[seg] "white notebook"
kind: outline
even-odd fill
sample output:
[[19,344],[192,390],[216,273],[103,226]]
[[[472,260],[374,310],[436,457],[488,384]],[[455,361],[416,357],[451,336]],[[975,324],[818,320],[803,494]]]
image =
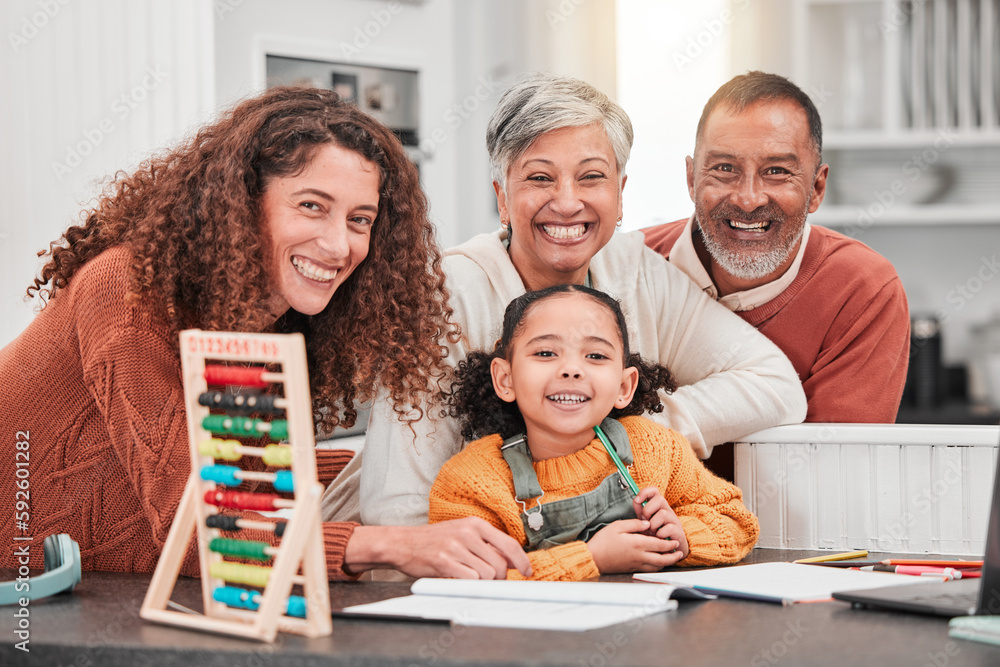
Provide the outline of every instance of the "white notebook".
[[340,613],[441,620],[460,625],[549,630],[582,631],[621,623],[676,608],[678,603],[670,598],[673,586],[627,583],[509,581],[492,580],[479,581],[425,578],[417,580],[411,587],[412,595],[344,608]]

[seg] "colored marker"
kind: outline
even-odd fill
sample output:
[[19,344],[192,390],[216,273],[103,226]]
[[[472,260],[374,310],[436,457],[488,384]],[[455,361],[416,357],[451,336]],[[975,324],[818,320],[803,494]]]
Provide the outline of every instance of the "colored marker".
[[962,570],[950,567],[911,565],[883,565],[865,566],[859,569],[871,571],[893,572],[899,574],[920,576],[925,574],[936,576],[944,576],[950,579],[960,579],[964,576]]
[[869,554],[867,550],[859,550],[857,551],[833,554],[796,560],[793,562],[802,564],[821,563],[831,561],[839,561],[865,557]]
[[923,559],[884,559],[881,564],[890,565],[919,565],[964,568],[981,568],[983,564],[983,560],[945,560]]
[[806,563],[804,564],[810,564],[820,566],[850,569],[859,569],[863,566],[883,565],[881,561],[859,560],[849,560],[845,561],[829,561]]

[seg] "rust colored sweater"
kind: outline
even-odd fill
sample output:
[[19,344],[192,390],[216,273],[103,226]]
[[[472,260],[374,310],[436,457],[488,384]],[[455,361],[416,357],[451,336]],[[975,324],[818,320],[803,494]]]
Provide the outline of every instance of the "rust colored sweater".
[[[909,311],[903,286],[891,263],[863,243],[814,224],[798,274],[787,289],[771,301],[754,309],[735,313],[773,341],[787,355],[802,382],[808,402],[806,422],[847,422],[894,423],[906,379],[909,357]],[[669,259],[670,252],[686,225],[687,219],[642,230],[648,246]]]
[[[755,544],[759,531],[758,519],[743,506],[741,489],[709,472],[697,458],[684,436],[642,417],[625,417],[620,420],[628,433],[634,459],[631,474],[640,488],[656,486],[678,517],[688,540],[690,553],[679,565],[702,566],[737,562],[743,558]],[[495,434],[473,442],[447,462],[439,473],[430,493],[429,518],[431,523],[470,516],[480,517],[525,545],[527,541],[521,518],[521,507],[515,499],[512,473],[500,450],[502,438]],[[547,502],[577,496],[592,490],[617,469],[598,439],[594,439],[587,447],[573,454],[532,463]],[[580,580],[599,576],[599,571],[585,542],[575,541],[557,547],[528,553],[535,580]],[[524,578],[515,570],[508,570],[508,578]],[[525,502],[529,510],[537,504],[536,499]]]
[[[172,346],[174,335],[146,303],[126,304],[129,253],[124,248],[111,248],[83,266],[20,336],[0,351],[0,478],[0,568],[17,568],[14,549],[30,543],[31,568],[43,567],[42,539],[51,534],[68,533],[80,546],[83,570],[151,572],[155,567],[189,475],[190,461],[179,359]],[[322,527],[330,579],[349,578],[342,568],[345,549],[356,523],[325,523]],[[350,459],[351,452],[316,450],[320,481],[328,483]],[[197,553],[192,539],[181,573],[198,575]],[[15,487],[16,456],[29,472],[26,492]],[[275,542],[274,534],[253,530],[240,532],[241,538]],[[27,498],[26,516],[15,513],[16,501]],[[13,536],[34,536],[33,542],[14,542]]]

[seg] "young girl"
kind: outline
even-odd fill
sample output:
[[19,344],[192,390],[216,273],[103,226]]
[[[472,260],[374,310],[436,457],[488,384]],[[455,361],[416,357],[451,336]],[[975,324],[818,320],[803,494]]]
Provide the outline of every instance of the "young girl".
[[[666,368],[646,363],[629,351],[627,328],[618,302],[605,294],[579,285],[561,285],[527,293],[511,302],[505,312],[502,335],[492,354],[474,352],[458,367],[455,386],[449,399],[453,416],[460,418],[465,439],[480,438],[444,464],[430,493],[429,521],[434,522],[469,516],[480,517],[520,541],[528,551],[534,579],[581,580],[604,574],[654,571],[676,564],[699,566],[740,561],[755,543],[759,530],[757,520],[743,505],[739,488],[711,474],[694,455],[687,441],[675,432],[638,415],[662,409],[657,391],[677,388]],[[642,491],[635,495],[596,433],[598,426]]]

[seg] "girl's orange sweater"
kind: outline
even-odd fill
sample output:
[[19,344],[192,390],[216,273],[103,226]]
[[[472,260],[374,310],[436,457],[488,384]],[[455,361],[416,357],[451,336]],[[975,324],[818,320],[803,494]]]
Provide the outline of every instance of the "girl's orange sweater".
[[[690,553],[679,565],[702,566],[736,562],[742,559],[755,544],[759,531],[758,519],[744,507],[740,488],[710,473],[695,456],[687,440],[679,434],[642,417],[626,417],[620,420],[628,433],[634,459],[631,474],[640,488],[656,486],[678,516],[688,541]],[[432,523],[469,516],[480,517],[527,545],[521,517],[522,509],[515,499],[512,474],[500,451],[503,439],[495,434],[471,443],[443,466],[431,490],[428,518]],[[546,503],[580,495],[595,488],[617,468],[596,437],[586,448],[570,455],[533,463]],[[555,548],[529,553],[535,580],[582,580],[600,575],[585,542],[575,541]],[[517,570],[509,570],[507,578],[521,578]],[[525,502],[529,510],[537,504],[537,498]]]

